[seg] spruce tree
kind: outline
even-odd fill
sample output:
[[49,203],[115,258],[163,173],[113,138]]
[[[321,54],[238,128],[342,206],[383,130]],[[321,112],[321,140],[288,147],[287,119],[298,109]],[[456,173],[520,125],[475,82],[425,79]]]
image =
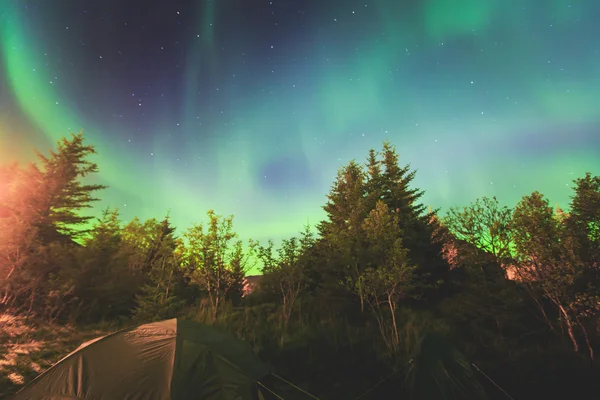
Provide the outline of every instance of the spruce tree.
[[[445,278],[449,268],[447,263],[442,256],[442,244],[434,238],[438,228],[434,211],[427,213],[425,206],[419,201],[424,194],[421,190],[411,187],[416,171],[411,170],[410,165],[399,166],[399,157],[394,147],[388,142],[384,142],[381,153],[370,150],[366,163],[361,165],[353,161],[339,171],[324,208],[328,218],[318,225],[321,239],[314,248],[327,255],[319,268],[321,277],[321,285],[333,284],[332,290],[341,282],[350,280],[353,289],[366,268],[374,265],[374,261],[369,257],[369,246],[363,226],[363,222],[380,201],[384,205],[394,214],[398,232],[402,232],[402,244],[407,249],[409,263],[417,267],[417,273],[428,277],[429,284],[436,284]],[[364,296],[358,292],[364,310]]]
[[[46,302],[38,299],[47,299],[50,294],[60,298],[71,289],[66,282],[60,282],[58,278],[69,263],[75,247],[73,240],[83,232],[80,228],[93,217],[79,214],[83,209],[90,208],[96,199],[92,194],[105,187],[103,185],[89,184],[82,182],[92,174],[98,172],[98,166],[87,159],[96,152],[93,146],[84,144],[83,133],[63,139],[57,143],[57,148],[45,156],[38,152],[39,164],[32,164],[25,170],[12,168],[13,178],[9,188],[9,195],[0,200],[4,210],[10,209],[9,217],[2,219],[3,223],[20,228],[18,233],[13,229],[8,239],[13,241],[19,235],[25,235],[24,239],[10,246],[7,250],[8,254],[20,256],[10,260],[10,285],[18,290],[8,289],[8,298],[23,304],[28,303],[27,309],[31,311],[44,306]],[[65,304],[61,298],[60,302],[59,308]],[[40,310],[48,315],[45,310]]]
[[408,256],[412,264],[418,267],[417,272],[430,274],[432,283],[445,278],[449,267],[442,256],[442,245],[434,239],[436,227],[435,211],[426,212],[426,206],[419,201],[425,193],[421,189],[411,187],[416,174],[409,164],[400,167],[399,156],[394,147],[387,140],[383,145],[380,164],[381,168],[380,175],[375,177],[377,184],[373,189],[376,193],[375,197],[383,201],[393,213],[397,215],[399,228],[403,233],[403,244],[408,251]]
[[328,201],[323,208],[327,215],[327,220],[321,222],[318,226],[319,231],[322,237],[334,236],[342,233],[355,234],[362,223],[368,212],[365,201],[366,196],[365,177],[364,171],[360,165],[354,161],[352,161],[339,170],[335,182],[332,187],[330,193],[327,195]]
[[80,302],[80,313],[89,320],[101,318],[114,317],[118,315],[127,315],[132,306],[133,298],[135,289],[133,272],[128,270],[128,254],[122,251],[123,246],[118,209],[111,210],[107,208],[103,211],[84,242],[84,246],[77,251],[78,257],[76,283],[77,281],[76,292]]
[[[365,182],[366,178],[362,165],[352,161],[340,169],[330,192],[327,197],[329,202],[323,207],[328,217],[317,226],[321,237],[321,242],[315,249],[320,248],[325,251],[326,257],[320,261],[321,265],[317,274],[308,272],[312,277],[312,281],[319,287],[327,293],[337,295],[349,291],[345,284],[350,280],[351,288],[358,280],[366,266],[365,253],[365,238],[362,225],[369,212]],[[361,304],[361,309],[364,309],[364,297],[359,293]]]
[[37,156],[41,164],[41,169],[36,168],[35,173],[39,181],[39,191],[44,195],[43,200],[38,203],[39,225],[42,236],[47,241],[51,241],[63,235],[73,238],[78,236],[86,231],[80,228],[85,225],[94,217],[79,214],[82,210],[91,208],[98,199],[93,194],[107,186],[96,184],[87,184],[82,182],[91,175],[98,172],[98,166],[87,158],[96,153],[94,146],[84,144],[84,137],[82,131],[78,134],[72,134],[70,139],[64,138],[57,142],[57,149],[51,151],[48,157],[38,152]]
[[177,294],[178,284],[183,280],[179,267],[179,261],[174,254],[180,242],[174,236],[175,229],[167,217],[156,226],[156,231],[151,246],[151,250],[148,255],[149,267],[149,274],[147,283],[142,287],[141,292],[136,297],[137,306],[133,313],[135,319],[142,321],[150,321],[175,317],[183,305]]

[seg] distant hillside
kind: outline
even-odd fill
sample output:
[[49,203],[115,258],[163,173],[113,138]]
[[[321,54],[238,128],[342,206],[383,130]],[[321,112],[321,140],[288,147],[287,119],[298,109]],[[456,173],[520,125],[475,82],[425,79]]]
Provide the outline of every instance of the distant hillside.
[[255,291],[262,278],[262,275],[249,275],[244,278],[243,289],[243,295],[246,296]]

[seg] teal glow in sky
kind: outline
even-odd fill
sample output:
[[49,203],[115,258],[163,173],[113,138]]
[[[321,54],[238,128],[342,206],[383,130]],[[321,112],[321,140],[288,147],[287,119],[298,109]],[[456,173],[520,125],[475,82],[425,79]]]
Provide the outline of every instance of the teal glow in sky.
[[316,223],[323,215],[321,207],[338,168],[353,158],[364,160],[369,148],[377,148],[388,138],[401,153],[401,160],[419,170],[415,183],[426,191],[425,202],[434,207],[462,206],[481,196],[496,196],[510,206],[534,189],[544,193],[554,202],[567,205],[571,181],[587,172],[600,173],[600,30],[598,1],[529,0],[331,1],[287,1],[223,0],[154,2],[109,0],[98,1],[3,1],[0,5],[0,161],[31,160],[33,145],[44,150],[61,137],[84,128],[88,141],[97,147],[101,182],[108,185],[101,206],[119,207],[124,219],[162,217],[168,211],[180,229],[204,218],[207,209],[236,216],[236,229],[243,238],[278,239],[296,234],[306,222]]

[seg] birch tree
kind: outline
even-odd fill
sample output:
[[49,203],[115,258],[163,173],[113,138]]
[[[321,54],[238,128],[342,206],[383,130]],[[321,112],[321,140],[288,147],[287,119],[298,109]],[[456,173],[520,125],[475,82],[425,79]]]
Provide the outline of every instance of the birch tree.
[[212,209],[207,212],[208,224],[197,224],[191,227],[184,235],[184,243],[181,250],[182,266],[192,285],[199,287],[206,296],[210,307],[212,320],[216,321],[220,310],[233,292],[241,289],[245,275],[250,266],[249,261],[250,252],[244,252],[242,241],[237,239],[237,235],[233,229],[233,216],[224,217],[216,214]]

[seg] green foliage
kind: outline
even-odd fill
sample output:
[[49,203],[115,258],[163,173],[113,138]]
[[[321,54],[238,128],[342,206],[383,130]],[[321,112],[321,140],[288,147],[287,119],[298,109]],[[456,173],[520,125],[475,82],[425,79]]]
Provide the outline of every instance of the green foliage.
[[257,244],[257,250],[259,259],[263,262],[263,278],[261,284],[261,290],[268,292],[273,293],[280,302],[281,320],[285,330],[293,312],[296,302],[305,289],[306,285],[306,277],[304,273],[307,266],[308,259],[305,254],[310,247],[314,245],[315,241],[314,236],[310,229],[310,226],[306,226],[300,239],[294,237],[283,241],[281,246],[277,251],[277,257],[273,253],[274,242],[269,241],[266,247]]
[[491,260],[500,263],[505,263],[512,259],[511,245],[512,239],[511,221],[512,217],[512,210],[505,206],[503,208],[495,197],[491,198],[484,197],[461,209],[451,208],[443,221],[444,225],[450,230],[458,242],[466,243],[460,248],[462,256],[472,256],[467,262],[472,265],[476,265],[481,260],[484,255],[491,255]]
[[[406,251],[407,264],[415,266],[415,271],[426,284],[419,287],[421,298],[435,297],[433,288],[438,286],[447,276],[448,264],[442,257],[442,246],[435,238],[436,225],[433,221],[434,213],[424,213],[425,206],[418,202],[424,192],[410,187],[416,172],[411,170],[409,165],[403,166],[398,165],[399,156],[390,142],[384,142],[381,155],[371,150],[365,166],[360,165],[353,161],[339,171],[324,208],[328,217],[318,225],[321,238],[308,252],[314,254],[320,266],[306,273],[326,295],[344,295],[349,289],[357,295],[363,311],[366,298],[362,289],[363,275],[368,268],[377,268],[390,250],[396,248],[396,241],[401,239],[401,245]],[[383,236],[372,229],[386,232]]]
[[534,192],[529,196],[525,196],[514,210],[513,221],[515,252],[516,257],[519,262],[519,274],[527,278],[528,282],[536,282],[546,296],[555,302],[564,302],[569,295],[569,288],[573,283],[578,272],[576,262],[573,257],[570,238],[566,236],[563,227],[554,214],[548,202],[540,193]]
[[587,173],[584,178],[575,179],[575,193],[572,199],[568,222],[572,229],[574,234],[578,234],[579,241],[582,248],[584,259],[597,263],[600,257],[600,177]]
[[[585,342],[590,358],[594,360],[594,346],[590,340],[589,329],[581,322],[581,317],[587,317],[592,310],[597,307],[598,293],[592,285],[587,285],[584,289],[576,284],[592,271],[578,253],[577,238],[564,222],[553,213],[548,201],[537,191],[529,196],[525,196],[514,210],[513,219],[515,250],[519,264],[517,270],[533,296],[540,295],[550,302],[559,317],[558,321],[565,330],[576,353],[581,349],[581,342]],[[552,327],[552,322],[546,317],[548,324]]]
[[84,242],[85,247],[79,247],[74,251],[75,259],[71,269],[62,268],[62,275],[65,280],[70,279],[73,283],[73,295],[77,305],[76,310],[71,312],[71,319],[94,321],[107,318],[112,319],[127,313],[131,306],[135,288],[133,279],[127,268],[127,256],[120,251],[122,245],[121,228],[118,211],[105,209]]
[[94,147],[89,145],[84,145],[84,138],[82,132],[76,135],[72,134],[70,139],[64,138],[57,143],[57,151],[51,151],[49,158],[38,152],[38,156],[42,168],[39,172],[40,185],[39,190],[44,194],[43,203],[38,205],[40,214],[42,226],[47,225],[54,227],[60,234],[73,236],[83,233],[75,228],[86,224],[93,217],[78,215],[80,210],[92,207],[92,203],[98,200],[92,194],[106,186],[95,184],[84,184],[83,179],[94,173],[98,172],[98,165],[88,160],[89,156],[96,153]]
[[137,320],[144,321],[149,321],[173,318],[180,312],[184,302],[178,298],[178,284],[182,283],[183,277],[175,251],[180,243],[174,236],[175,228],[171,226],[169,219],[167,217],[159,223],[155,224],[147,258],[148,265],[143,267],[148,270],[148,278],[136,298],[137,305],[132,316]]
[[[600,227],[600,179],[589,174],[577,180],[569,212],[554,211],[539,192],[526,196],[511,210],[492,198],[482,198],[462,209],[451,209],[443,220],[420,202],[424,191],[412,187],[416,172],[401,164],[395,148],[386,141],[380,153],[370,150],[365,165],[353,161],[340,169],[325,203],[326,218],[317,225],[317,235],[308,227],[296,237],[288,238],[276,248],[272,240],[262,245],[251,241],[246,250],[233,228],[233,216],[223,217],[210,210],[205,224],[196,224],[177,237],[169,219],[121,222],[118,210],[106,209],[95,222],[80,213],[92,205],[101,186],[89,183],[98,167],[88,159],[95,153],[80,134],[59,142],[56,150],[25,169],[15,165],[0,168],[0,307],[57,324],[73,323],[108,330],[129,324],[181,316],[224,327],[249,341],[276,372],[322,399],[393,398],[406,394],[416,399],[484,399],[502,393],[482,374],[482,370],[516,398],[572,398],[594,387],[589,368],[600,340]],[[254,255],[263,263],[261,280],[253,293],[244,295],[244,280]],[[297,390],[272,382],[268,383],[285,398],[298,398]],[[38,330],[39,337],[52,336],[51,329]],[[21,364],[17,365],[28,378],[35,375]],[[47,357],[56,359],[60,352],[52,350]]]
[[206,231],[202,224],[193,225],[184,235],[185,243],[180,246],[181,264],[191,284],[195,286],[205,294],[212,310],[212,317],[215,321],[223,304],[237,295],[241,294],[244,278],[249,266],[249,254],[244,253],[242,242],[236,239],[237,235],[233,230],[233,216],[223,217],[215,214],[213,210],[209,210],[207,214],[209,219]]
[[133,319],[143,322],[157,321],[176,317],[180,312],[183,305],[173,294],[166,293],[164,288],[159,284],[152,283],[142,286],[139,293],[136,297],[136,307],[133,314]]
[[584,178],[576,179],[575,193],[572,199],[570,212],[566,217],[564,223],[568,233],[574,243],[574,254],[581,266],[581,273],[576,282],[576,307],[579,314],[587,319],[600,317],[600,203],[600,177],[596,176],[592,177],[588,172]]
[[364,222],[363,227],[370,245],[371,264],[358,279],[355,284],[356,291],[368,304],[377,322],[382,338],[392,355],[397,352],[400,341],[396,316],[398,307],[401,300],[415,295],[415,279],[414,272],[416,268],[409,264],[408,253],[402,244],[401,233],[398,228],[397,215],[391,213],[386,204],[379,200]]

